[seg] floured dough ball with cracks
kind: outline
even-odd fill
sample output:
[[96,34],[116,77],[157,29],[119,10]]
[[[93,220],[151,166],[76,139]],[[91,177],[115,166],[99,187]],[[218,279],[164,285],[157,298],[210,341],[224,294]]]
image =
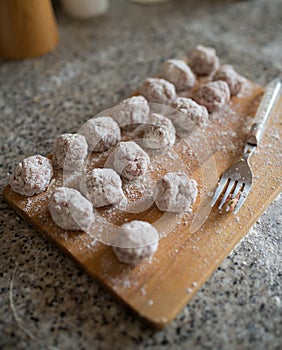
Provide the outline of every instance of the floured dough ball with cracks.
[[191,99],[183,97],[178,97],[172,102],[171,107],[177,111],[176,113],[172,114],[171,118],[174,124],[185,130],[191,130],[193,125],[191,121],[195,123],[196,125],[200,126],[204,126],[208,119],[209,115],[208,111],[206,107],[200,105]]
[[147,171],[148,166],[150,162],[150,158],[147,154],[139,145],[132,141],[122,142],[118,145],[116,147],[111,155],[112,166],[115,171],[119,174],[130,180],[134,180],[145,175]]
[[139,124],[143,124],[147,122],[149,114],[150,108],[148,102],[145,97],[141,96],[134,96],[126,99],[120,102],[113,110],[112,114],[112,118],[118,123],[120,127],[124,127]]
[[223,107],[230,99],[230,90],[228,85],[225,81],[220,80],[216,81],[210,82],[200,86],[194,97],[195,100],[201,105],[205,106],[210,113],[211,113]]
[[197,183],[194,179],[190,179],[183,173],[179,172],[168,172],[163,178],[158,181],[157,186],[157,193],[156,204],[159,210],[163,211],[174,212],[189,212],[196,200],[197,194]]
[[217,57],[215,49],[211,47],[207,47],[200,45],[199,45],[188,54],[189,65],[196,74],[201,75],[209,75],[219,67],[219,58]]
[[151,149],[159,149],[168,147],[172,147],[174,145],[176,136],[175,135],[175,128],[171,120],[160,114],[152,113],[149,118],[148,126],[146,126],[145,131],[143,138],[143,147]]
[[114,146],[119,142],[121,138],[121,134],[120,129],[117,123],[110,117],[104,116],[100,116],[91,119],[86,122],[79,131],[79,134],[84,135],[87,141],[89,150],[96,152],[102,152]]
[[245,80],[245,78],[238,74],[235,70],[232,65],[231,65],[225,64],[227,65],[222,65],[215,73],[213,79],[214,81],[219,80],[225,81],[228,85],[232,96],[233,96],[237,95],[240,91]]
[[160,72],[161,77],[172,83],[178,91],[185,90],[192,88],[195,84],[196,80],[195,76],[191,69],[186,63],[185,61],[177,59],[169,59],[162,65],[161,74]]
[[56,168],[62,168],[65,170],[80,170],[84,168],[84,163],[86,159],[88,152],[88,147],[86,139],[83,135],[77,134],[64,134],[57,137],[54,144],[53,159],[53,163]]
[[48,186],[53,175],[53,169],[51,161],[47,158],[40,155],[35,155],[25,159],[16,166],[14,171],[10,179],[10,185],[12,190],[23,195],[28,196],[32,196],[40,193],[44,191]]
[[174,85],[167,81],[167,80],[156,78],[147,78],[143,83],[139,89],[139,92],[150,102],[152,102],[162,104],[170,104],[176,97],[176,93]]
[[49,211],[54,222],[60,227],[66,230],[79,230],[88,231],[90,228],[94,220],[94,216],[92,204],[76,190],[71,188],[65,187],[58,187],[54,192],[49,202],[48,207]]
[[158,232],[154,226],[149,223],[144,221],[135,220],[124,224],[118,229],[116,237],[113,243],[113,249],[119,261],[127,264],[131,264],[135,265],[147,258],[151,257],[157,250],[158,246],[159,236]]
[[90,200],[94,207],[100,207],[112,204],[116,204],[120,202],[125,199],[125,197],[122,188],[122,182],[119,175],[112,169],[104,168],[96,168],[87,173],[82,179],[81,188],[82,193]]

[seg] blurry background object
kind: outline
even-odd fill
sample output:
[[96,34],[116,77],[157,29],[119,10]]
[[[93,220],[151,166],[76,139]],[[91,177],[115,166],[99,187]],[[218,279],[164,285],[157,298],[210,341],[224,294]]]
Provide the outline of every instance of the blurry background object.
[[58,42],[58,34],[56,22],[50,0],[30,0],[26,1],[20,0],[0,0],[0,56],[10,59],[22,59],[40,56],[54,49]]
[[164,2],[171,1],[169,0],[129,0],[132,2],[143,4],[151,4]]
[[75,18],[85,19],[88,18],[98,16],[105,14],[108,8],[109,3],[108,0],[62,0],[62,4],[64,9],[66,13]]

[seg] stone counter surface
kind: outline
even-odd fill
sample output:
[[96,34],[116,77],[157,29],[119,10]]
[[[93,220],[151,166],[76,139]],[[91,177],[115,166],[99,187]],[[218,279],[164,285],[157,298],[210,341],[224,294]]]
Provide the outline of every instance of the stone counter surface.
[[[263,85],[282,72],[281,34],[282,30],[282,0],[230,1],[224,0],[201,0],[173,1],[159,5],[142,6],[119,0],[112,0],[109,12],[105,17],[80,22],[66,17],[58,9],[57,13],[61,41],[56,51],[43,57],[19,62],[0,61],[0,81],[1,193],[15,164],[24,157],[37,153],[46,154],[50,152],[55,135],[66,132],[74,132],[93,114],[114,104],[131,93],[147,77],[155,74],[162,61],[167,58],[183,56],[197,44],[214,46],[223,62],[231,63],[242,74]],[[157,332],[117,302],[94,281],[89,278],[56,248],[47,242],[14,213],[1,199],[0,228],[0,349],[117,349],[282,349],[281,321],[281,198],[274,202],[245,239],[222,264],[190,303],[168,327]]]

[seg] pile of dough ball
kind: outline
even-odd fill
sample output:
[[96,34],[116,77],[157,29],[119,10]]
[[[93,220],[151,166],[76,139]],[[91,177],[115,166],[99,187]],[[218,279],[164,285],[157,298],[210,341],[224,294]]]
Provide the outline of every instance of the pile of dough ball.
[[167,147],[171,147],[174,145],[176,137],[175,132],[175,128],[171,120],[167,118],[160,114],[152,113],[150,116],[148,125],[144,134],[143,139],[143,147],[151,149],[162,149]]
[[188,56],[188,62],[190,66],[192,69],[196,74],[205,76],[209,75],[216,70],[219,66],[219,59],[214,48],[210,47],[206,47],[201,45],[199,45],[191,51]]
[[243,84],[245,80],[245,78],[238,74],[235,70],[232,65],[229,65],[225,64],[227,65],[222,65],[215,73],[213,77],[214,81],[218,80],[225,81],[228,85],[230,92],[231,96],[236,96],[241,90]]
[[83,169],[86,158],[88,154],[88,147],[86,139],[83,135],[75,134],[64,134],[57,137],[55,141],[53,152],[53,163],[54,167],[72,171],[79,170]]
[[178,213],[191,211],[191,206],[195,203],[197,195],[197,183],[194,179],[189,179],[184,173],[178,172],[168,172],[164,177],[159,180],[157,184],[158,192],[156,200],[156,204],[159,210],[173,212]]
[[218,81],[213,81],[200,86],[195,96],[195,100],[201,105],[205,106],[210,113],[216,111],[221,108],[229,101],[231,96],[230,94],[230,90],[228,85],[225,81],[221,80],[216,80]]
[[227,64],[223,65],[220,65],[220,61],[214,48],[197,45],[189,54],[187,59],[189,65],[194,73],[200,76],[208,76],[209,80],[204,84],[200,85],[193,98],[198,104],[206,107],[209,113],[212,113],[218,110],[228,103],[231,97],[239,94],[245,81],[245,78],[238,74],[232,66]]
[[177,91],[185,90],[188,89],[192,88],[195,84],[196,80],[195,76],[191,69],[186,63],[185,61],[176,59],[168,59],[163,65],[161,71],[161,76],[168,81],[174,85]]
[[58,187],[54,192],[49,202],[48,207],[49,211],[54,222],[60,227],[66,230],[79,230],[88,231],[90,228],[94,220],[94,216],[92,204],[84,197],[82,196],[80,192],[74,189],[66,187]]
[[120,142],[115,148],[112,154],[112,166],[115,171],[122,176],[130,180],[135,180],[145,175],[147,171],[149,163],[150,163],[150,159],[147,153],[136,143],[132,141],[128,141],[126,142]]
[[91,119],[87,121],[79,131],[79,134],[85,136],[87,141],[89,150],[95,152],[102,152],[116,145],[120,141],[121,137],[121,132],[118,124],[111,117],[105,116],[100,116]]
[[176,125],[183,129],[188,131],[192,128],[190,120],[197,125],[203,127],[206,123],[208,119],[209,115],[207,108],[197,103],[193,100],[189,98],[181,97],[177,97],[171,105],[177,112],[172,115],[171,118]]
[[47,158],[40,155],[35,155],[25,159],[16,166],[13,174],[10,179],[10,185],[13,191],[26,196],[32,196],[40,193],[46,190],[50,182],[53,175],[53,169],[51,161]]
[[[240,93],[245,79],[237,73],[231,65],[220,65],[220,61],[214,48],[198,45],[188,55],[186,59],[170,59],[164,62],[161,68],[159,78],[147,78],[139,88],[139,95],[130,97],[122,101],[105,115],[99,115],[87,121],[77,134],[64,134],[57,137],[54,144],[52,160],[40,155],[28,157],[17,165],[10,179],[10,185],[13,191],[25,196],[33,196],[41,193],[47,189],[53,176],[53,166],[59,172],[64,172],[65,186],[54,188],[48,205],[48,209],[53,220],[63,230],[78,230],[89,231],[95,220],[95,208],[118,204],[125,199],[122,187],[122,180],[134,181],[145,176],[150,163],[150,158],[144,149],[166,149],[174,145],[176,138],[175,125],[189,132],[195,124],[203,128],[207,122],[209,115],[223,107],[232,97]],[[154,254],[158,247],[159,233],[149,222],[135,220],[124,224],[118,229],[113,249],[119,261],[128,264],[136,264]],[[157,194],[155,202],[159,210],[177,213],[190,212],[197,199],[197,182],[181,172],[168,172],[157,183]],[[102,152],[110,150],[111,161],[102,168],[88,169],[86,163],[89,152]],[[121,128],[136,127],[144,123],[142,142],[142,148],[132,140],[121,142]],[[161,113],[154,113],[149,103],[155,103],[171,107],[172,111],[168,118]],[[185,97],[187,90],[189,98]]]
[[161,104],[168,105],[176,98],[176,93],[175,86],[167,80],[158,78],[147,78],[143,83],[139,89],[140,94],[144,96],[149,102]]
[[137,124],[145,124],[148,120],[150,108],[148,102],[145,97],[140,95],[141,96],[134,96],[126,99],[120,102],[113,110],[112,114],[112,118],[117,122],[120,127],[134,126]]
[[125,198],[122,188],[122,182],[120,177],[113,169],[103,168],[95,168],[82,177],[81,190],[84,195],[89,199],[94,207],[102,207],[107,205],[116,204],[120,202]]
[[157,250],[158,246],[159,236],[158,232],[154,226],[149,223],[144,221],[135,220],[124,224],[119,228],[117,232],[116,237],[113,243],[113,249],[116,256],[119,261],[128,264],[136,264],[147,258],[150,258]]

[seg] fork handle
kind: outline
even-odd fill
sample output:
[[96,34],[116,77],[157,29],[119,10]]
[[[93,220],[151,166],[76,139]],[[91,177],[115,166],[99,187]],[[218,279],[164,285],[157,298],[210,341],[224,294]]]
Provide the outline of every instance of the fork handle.
[[280,90],[281,86],[281,78],[276,78],[269,83],[266,87],[265,92],[262,99],[255,116],[254,121],[248,134],[247,139],[247,144],[251,145],[256,146],[258,145],[262,137],[264,130],[265,126],[270,115],[272,109],[279,95]]

